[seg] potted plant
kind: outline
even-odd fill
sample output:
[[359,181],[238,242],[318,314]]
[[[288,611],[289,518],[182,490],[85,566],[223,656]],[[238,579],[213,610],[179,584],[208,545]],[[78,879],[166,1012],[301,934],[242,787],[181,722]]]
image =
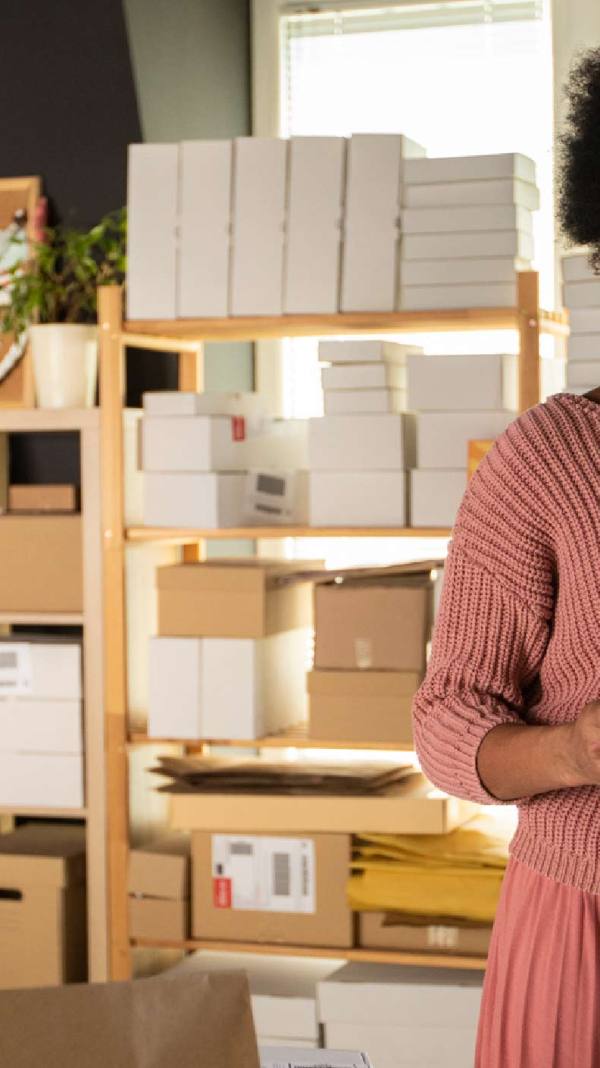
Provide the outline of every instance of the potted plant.
[[37,403],[41,408],[92,407],[95,402],[98,356],[97,331],[97,286],[122,283],[125,277],[126,237],[126,211],[122,209],[107,215],[88,232],[64,227],[47,228],[41,241],[33,243],[27,265],[17,263],[7,271],[5,284],[10,297],[0,321],[1,331],[13,333],[15,338],[28,340],[32,357]]

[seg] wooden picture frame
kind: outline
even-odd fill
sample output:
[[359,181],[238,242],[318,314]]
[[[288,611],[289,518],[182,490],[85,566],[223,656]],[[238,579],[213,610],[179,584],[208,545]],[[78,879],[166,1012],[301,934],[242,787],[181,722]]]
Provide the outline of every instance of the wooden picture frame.
[[[0,178],[0,231],[4,230],[10,225],[18,211],[26,211],[26,231],[29,242],[38,238],[39,216],[38,210],[41,192],[41,179],[35,175],[26,177]],[[34,382],[30,354],[27,350],[6,376],[0,382],[0,408],[30,408],[35,406]],[[0,334],[0,361],[8,352],[15,339],[10,335]]]

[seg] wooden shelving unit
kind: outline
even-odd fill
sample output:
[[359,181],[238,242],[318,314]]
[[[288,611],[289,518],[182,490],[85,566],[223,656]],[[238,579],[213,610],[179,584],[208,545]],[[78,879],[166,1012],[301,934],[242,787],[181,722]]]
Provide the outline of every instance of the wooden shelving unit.
[[89,977],[91,981],[104,981],[109,975],[109,932],[106,842],[107,814],[103,682],[103,633],[101,613],[103,559],[100,496],[100,413],[98,409],[67,410],[20,409],[0,409],[0,434],[71,431],[79,433],[80,447],[84,589],[84,607],[82,613],[0,611],[0,623],[6,625],[83,626],[85,772],[86,784],[86,804],[84,808],[54,808],[19,806],[0,806],[0,816],[8,818],[19,816],[86,820]]
[[[185,560],[199,559],[205,539],[245,538],[252,539],[296,537],[449,537],[448,528],[358,528],[252,527],[216,531],[124,526],[122,399],[126,348],[141,348],[176,354],[179,362],[179,389],[197,390],[203,389],[203,342],[332,335],[362,335],[484,330],[515,330],[519,338],[519,406],[521,411],[537,403],[540,397],[540,334],[545,332],[561,338],[569,332],[565,315],[540,310],[538,276],[533,272],[519,273],[517,307],[371,314],[303,315],[235,319],[123,321],[122,292],[116,287],[100,290],[99,311],[101,346],[101,416],[105,598],[104,608],[108,821],[108,869],[110,904],[110,974],[113,979],[128,978],[132,969],[127,917],[128,795],[128,747],[140,745],[160,745],[162,740],[150,739],[142,732],[129,731],[127,701],[126,627],[124,568],[126,547],[135,544],[181,544]],[[169,945],[169,948],[191,949],[206,946],[256,952],[338,956],[336,950],[302,950],[292,947],[189,942]],[[434,963],[434,956],[351,950],[346,959]],[[252,747],[281,745],[306,746],[317,744],[297,738],[292,731],[288,736],[254,741]],[[443,955],[438,962],[446,967],[483,967],[484,961]],[[219,744],[213,740],[198,740],[197,747]],[[183,741],[164,739],[164,743],[186,745]],[[332,743],[319,743],[319,748],[333,748]],[[351,748],[340,740],[338,748]]]

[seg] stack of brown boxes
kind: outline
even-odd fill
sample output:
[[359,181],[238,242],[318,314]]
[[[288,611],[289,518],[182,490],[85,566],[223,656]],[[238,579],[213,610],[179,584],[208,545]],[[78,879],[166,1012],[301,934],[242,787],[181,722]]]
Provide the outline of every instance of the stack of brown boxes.
[[189,938],[190,870],[189,837],[182,834],[169,837],[131,850],[129,858],[129,872],[128,879],[130,936],[135,939],[152,939],[162,941],[180,941]]

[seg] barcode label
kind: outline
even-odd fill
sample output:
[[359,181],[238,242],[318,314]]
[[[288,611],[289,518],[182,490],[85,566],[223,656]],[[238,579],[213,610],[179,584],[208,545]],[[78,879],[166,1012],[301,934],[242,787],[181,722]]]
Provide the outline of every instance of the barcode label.
[[0,670],[7,669],[16,669],[18,665],[18,657],[15,651],[0,651]]
[[24,695],[31,694],[33,690],[33,674],[31,645],[25,641],[18,643],[0,643],[0,689],[3,696],[8,694],[15,695]]
[[248,856],[253,855],[254,849],[252,843],[244,841],[235,841],[230,843],[229,848],[230,855],[235,856]]
[[314,913],[316,909],[316,865],[314,841],[310,839],[255,835],[244,836],[212,835],[212,864],[213,900],[217,903],[214,907],[296,913]]
[[273,885],[273,892],[274,896],[289,897],[291,893],[290,882],[290,858],[288,853],[274,853],[272,859]]

